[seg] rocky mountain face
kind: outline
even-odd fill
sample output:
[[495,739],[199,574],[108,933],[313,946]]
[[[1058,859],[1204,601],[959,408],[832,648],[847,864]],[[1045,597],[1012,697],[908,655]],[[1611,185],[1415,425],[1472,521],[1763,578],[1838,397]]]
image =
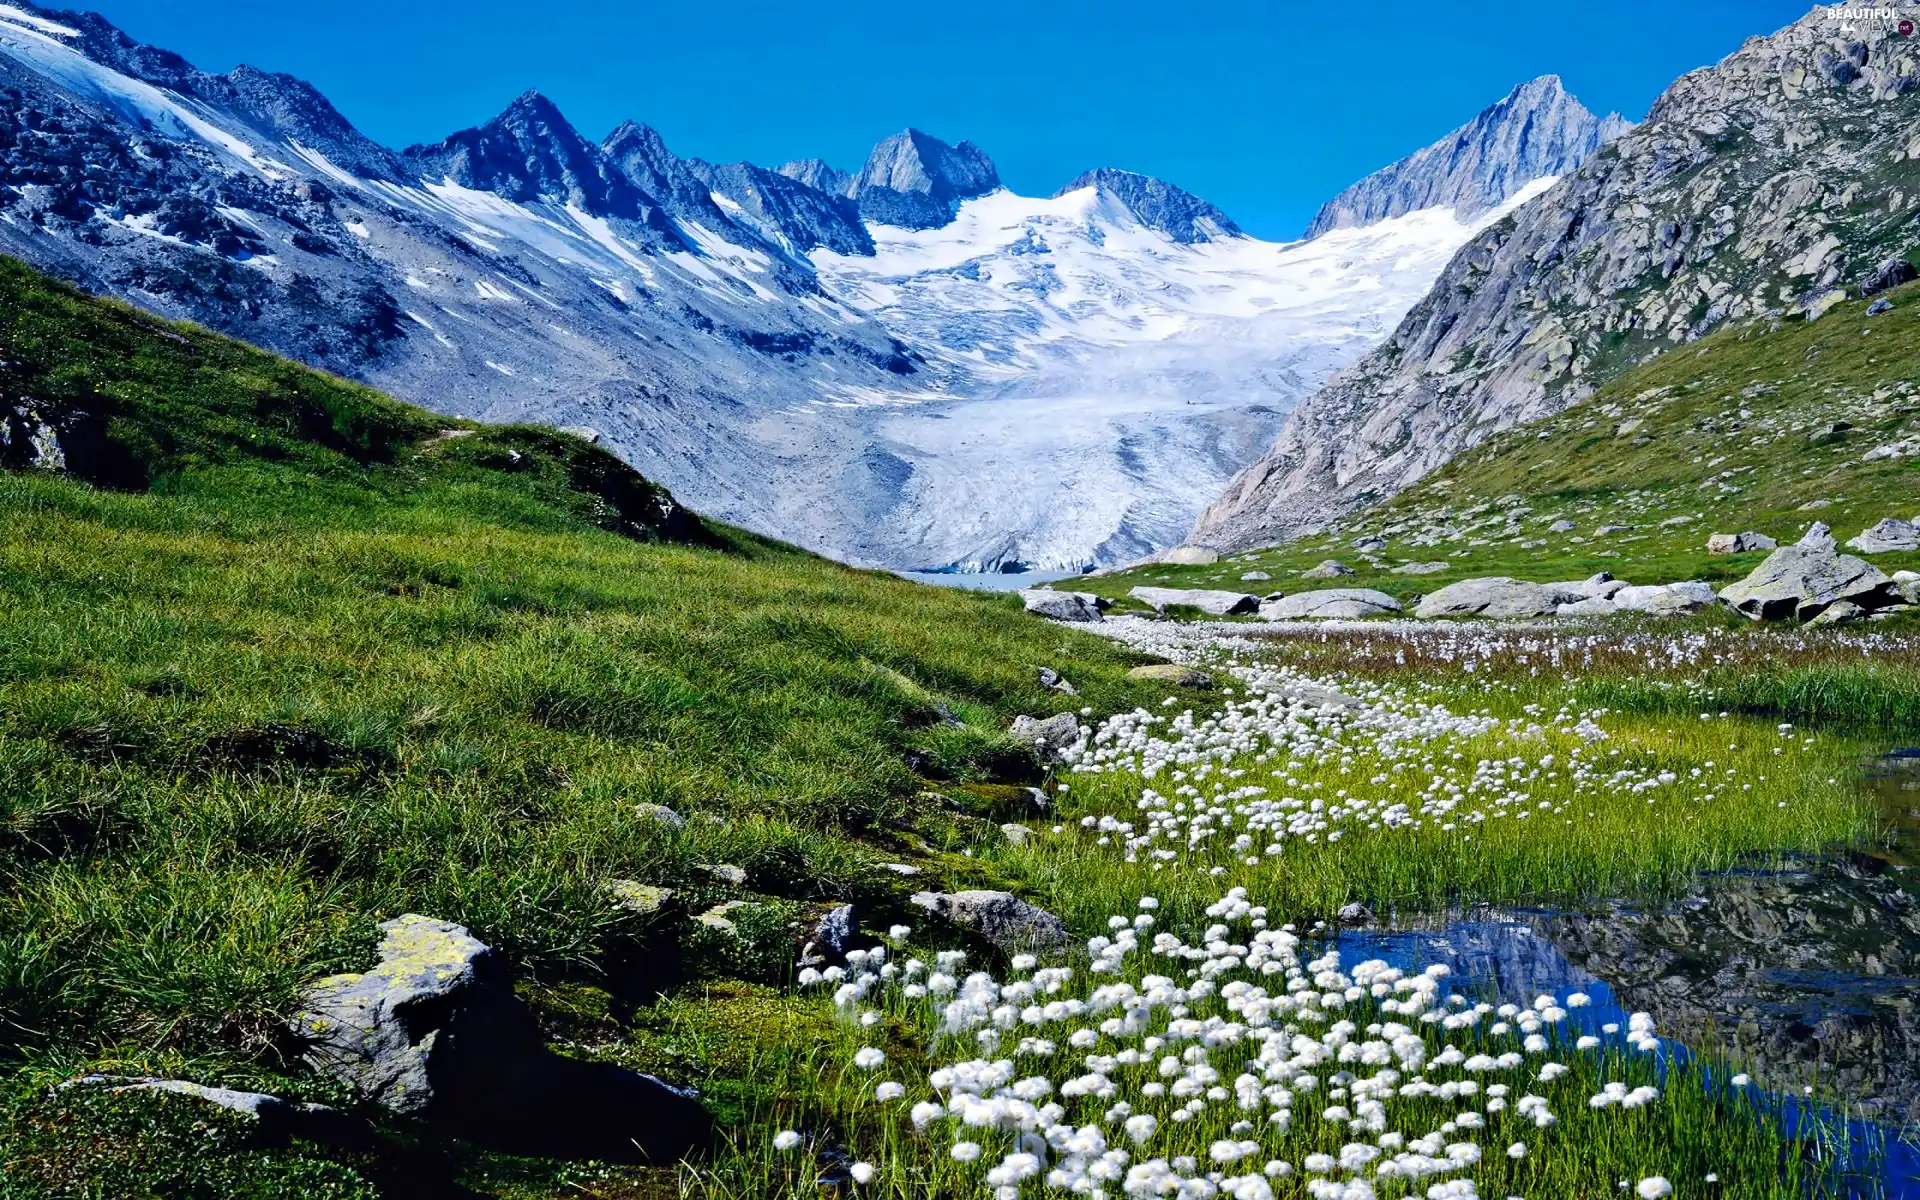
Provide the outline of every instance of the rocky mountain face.
[[1323,206],[1305,235],[1314,238],[1332,229],[1362,225],[1432,207],[1447,206],[1468,218],[1501,205],[1532,180],[1571,173],[1607,142],[1633,126],[1616,113],[1598,119],[1565,90],[1558,76],[1546,75],[1524,84],[1446,137],[1352,185]]
[[848,192],[857,202],[862,216],[872,223],[914,229],[939,228],[952,220],[961,201],[988,194],[1001,186],[992,160],[967,141],[953,146],[910,128],[877,144],[862,171],[847,183]]
[[1725,60],[1682,77],[1656,102],[1645,123],[1618,137],[1544,195],[1469,241],[1387,341],[1298,407],[1271,451],[1242,471],[1197,523],[1191,539],[1221,549],[1269,544],[1335,525],[1349,512],[1392,494],[1498,430],[1555,413],[1634,364],[1678,348],[1729,322],[1817,319],[1840,299],[1911,278],[1920,196],[1920,54],[1892,20],[1844,22],[1820,9],[1769,38],[1754,38]]
[[1088,187],[1115,199],[1144,225],[1183,245],[1242,236],[1240,228],[1219,208],[1179,188],[1154,178],[1111,168],[1103,168],[1080,175],[1055,194],[1055,198]]
[[854,176],[812,159],[774,169],[678,157],[650,127],[627,122],[596,143],[535,92],[476,127],[398,154],[363,137],[310,85],[248,67],[218,76],[126,37],[98,16],[51,12],[21,1],[0,6],[0,249],[99,292],[205,325],[455,415],[583,428],[698,509],[859,563],[928,567],[1083,566],[1134,557],[1177,540],[1202,504],[1272,439],[1295,401],[1385,335],[1476,227],[1445,208],[1412,213],[1289,247],[1248,238],[1218,209],[1164,182],[1115,170],[1094,171],[1051,200],[1013,196],[980,150],[910,130],[881,142]]

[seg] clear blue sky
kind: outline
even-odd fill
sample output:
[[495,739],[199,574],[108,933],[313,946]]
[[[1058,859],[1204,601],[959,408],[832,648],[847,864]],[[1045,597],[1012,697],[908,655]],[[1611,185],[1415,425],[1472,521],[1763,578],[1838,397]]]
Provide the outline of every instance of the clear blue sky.
[[324,4],[263,3],[259,0],[96,0],[102,12],[136,38],[180,52],[203,69],[222,72],[241,62],[311,80],[367,135],[397,148],[482,122],[529,86],[548,94],[588,136],[599,138],[625,117],[652,124],[680,155],[771,164],[813,156],[853,170],[876,140],[911,124],[950,141],[971,139],[989,154],[1016,192],[1048,195],[1081,170],[1107,165],[1157,175],[1213,201],[1258,236],[1295,237],[1322,201],[1352,181],[1449,131],[1522,80],[1557,72],[1589,108],[1639,117],[1669,81],[1809,12],[1803,0],[1548,0],[1528,5],[1429,0],[1423,3],[1183,2],[1176,0],[805,0],[677,0],[669,4],[565,0],[331,0]]

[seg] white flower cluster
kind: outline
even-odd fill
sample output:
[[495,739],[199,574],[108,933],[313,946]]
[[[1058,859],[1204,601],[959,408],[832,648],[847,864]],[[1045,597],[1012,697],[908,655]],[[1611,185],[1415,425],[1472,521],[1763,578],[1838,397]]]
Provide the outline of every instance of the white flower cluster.
[[[807,983],[830,988],[847,1017],[872,1003],[920,1025],[936,1065],[922,1082],[878,1084],[874,1098],[891,1103],[920,1092],[907,1116],[928,1138],[947,1133],[946,1159],[977,1170],[995,1198],[1013,1200],[1032,1188],[1073,1196],[1272,1200],[1276,1180],[1295,1178],[1310,1196],[1360,1200],[1414,1190],[1432,1199],[1475,1197],[1470,1175],[1487,1154],[1520,1160],[1530,1149],[1511,1135],[1552,1136],[1555,1098],[1577,1104],[1558,1082],[1570,1069],[1549,1056],[1576,1052],[1572,1035],[1560,1028],[1588,997],[1540,995],[1527,1005],[1475,1003],[1447,988],[1444,964],[1410,972],[1375,959],[1343,968],[1338,951],[1319,953],[1289,928],[1267,928],[1266,911],[1236,887],[1205,911],[1210,923],[1192,943],[1165,931],[1142,943],[1157,903],[1150,898],[1087,945],[1102,980],[1019,956],[1011,979],[971,971],[940,992],[910,981],[953,978],[964,962],[954,953],[896,964],[882,954],[851,955],[846,969],[812,973]],[[1588,1107],[1638,1108],[1659,1100],[1656,1089],[1609,1082]],[[1635,1014],[1628,1037],[1638,1045],[1653,1041],[1651,1017]],[[851,1061],[863,1073],[887,1062],[880,1050],[866,1046]]]

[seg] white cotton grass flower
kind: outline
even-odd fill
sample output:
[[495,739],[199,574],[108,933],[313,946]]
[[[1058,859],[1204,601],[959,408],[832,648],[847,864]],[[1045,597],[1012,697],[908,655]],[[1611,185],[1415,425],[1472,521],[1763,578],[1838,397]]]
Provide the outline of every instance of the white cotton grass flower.
[[885,1063],[886,1057],[883,1051],[876,1047],[864,1047],[855,1053],[853,1060],[854,1066],[862,1070],[875,1070]]
[[903,1098],[906,1090],[903,1084],[893,1081],[884,1081],[875,1086],[874,1096],[876,1100],[882,1102],[889,1102]]
[[873,1164],[863,1161],[859,1161],[852,1164],[849,1168],[849,1175],[856,1184],[864,1185],[872,1182],[876,1174],[876,1169]]
[[1673,1194],[1674,1187],[1664,1176],[1652,1176],[1639,1181],[1636,1187],[1636,1194],[1643,1200],[1660,1200]]
[[949,1151],[951,1157],[954,1161],[966,1164],[973,1163],[979,1159],[982,1152],[979,1144],[971,1141],[962,1141],[954,1144]]
[[796,1149],[802,1142],[801,1134],[792,1130],[784,1130],[775,1134],[772,1140],[772,1144],[777,1151],[786,1152]]

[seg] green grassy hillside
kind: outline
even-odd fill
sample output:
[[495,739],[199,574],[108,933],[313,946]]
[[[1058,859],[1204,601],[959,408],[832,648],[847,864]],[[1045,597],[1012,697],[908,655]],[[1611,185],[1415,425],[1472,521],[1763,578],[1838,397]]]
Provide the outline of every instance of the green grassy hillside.
[[[1311,586],[1367,586],[1405,597],[1473,576],[1506,575],[1539,580],[1581,578],[1603,569],[1640,584],[1685,579],[1728,581],[1745,575],[1765,554],[1709,556],[1704,549],[1709,533],[1758,531],[1784,542],[1797,539],[1812,520],[1826,521],[1842,541],[1884,517],[1920,517],[1920,290],[1908,288],[1891,295],[1892,311],[1868,317],[1866,301],[1841,304],[1820,320],[1726,329],[1695,344],[1677,347],[1552,419],[1500,433],[1411,489],[1326,535],[1206,567],[1148,567],[1087,580],[1090,589],[1120,596],[1135,584],[1238,587],[1245,571],[1267,571],[1274,579],[1243,586],[1298,591]],[[1358,572],[1333,583],[1306,584],[1295,575],[1329,557]],[[1885,570],[1920,566],[1920,554],[1888,554],[1873,559]],[[1375,565],[1362,558],[1354,543],[1373,536],[1387,542]],[[1445,562],[1445,570],[1419,575],[1394,573],[1404,563]],[[1906,456],[1863,461],[1870,450],[1907,442]]]
[[[687,978],[753,977],[791,965],[790,925],[821,903],[859,898],[882,914],[913,889],[985,879],[964,850],[994,832],[991,806],[1039,772],[1002,732],[1013,715],[1156,699],[1122,674],[1138,657],[1023,615],[1014,599],[931,588],[842,566],[696,518],[611,456],[575,438],[532,427],[484,428],[427,413],[202,331],[83,296],[0,259],[0,387],[12,410],[0,507],[0,1080],[11,1076],[0,1175],[24,1194],[125,1194],[102,1182],[142,1161],[154,1195],[289,1194],[285,1163],[207,1173],[194,1153],[140,1150],[174,1135],[139,1117],[46,1100],[46,1082],[91,1064],[304,1091],[280,1029],[302,982],[368,961],[375,922],[411,910],[459,922],[508,954],[535,1003],[604,1035],[607,1012]],[[726,898],[754,899],[764,943],[707,955],[660,920],[636,920],[606,890],[612,879],[673,887],[679,917]],[[57,430],[68,470],[21,466]],[[1042,665],[1069,666],[1080,700],[1040,687]],[[640,812],[661,803],[689,817],[678,831]],[[738,864],[747,883],[728,886],[702,865]],[[913,882],[878,865],[889,860],[922,868]]]

